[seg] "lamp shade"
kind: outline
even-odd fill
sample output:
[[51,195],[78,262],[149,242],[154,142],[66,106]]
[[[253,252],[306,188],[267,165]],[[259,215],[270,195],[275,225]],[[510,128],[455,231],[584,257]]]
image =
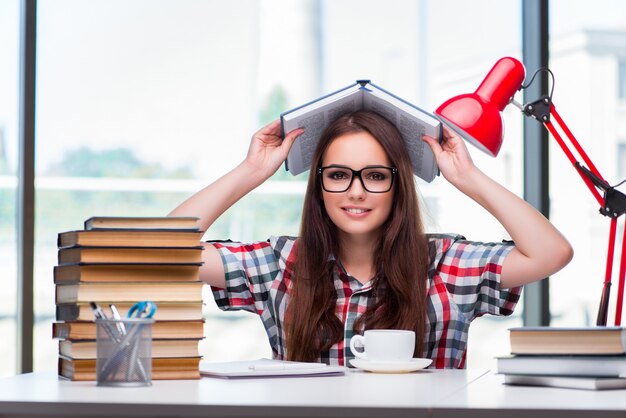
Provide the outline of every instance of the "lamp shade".
[[438,107],[434,113],[447,125],[463,138],[485,152],[495,157],[498,153],[501,147],[503,139],[503,122],[501,113],[524,81],[525,75],[525,69],[522,63],[514,58],[504,57],[496,63],[474,93],[459,95],[448,100]]

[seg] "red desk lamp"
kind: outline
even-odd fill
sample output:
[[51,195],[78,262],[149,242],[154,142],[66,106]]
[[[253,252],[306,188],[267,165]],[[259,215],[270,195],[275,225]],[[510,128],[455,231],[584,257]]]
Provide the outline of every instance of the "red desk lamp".
[[[608,310],[617,225],[617,218],[626,212],[626,196],[605,181],[560,116],[552,102],[552,93],[543,96],[537,100],[523,105],[514,101],[513,96],[517,91],[528,87],[539,71],[547,71],[553,77],[549,69],[540,69],[533,76],[528,85],[524,86],[525,70],[522,62],[510,57],[504,57],[497,62],[474,93],[459,95],[443,103],[434,113],[448,126],[466,140],[488,154],[495,157],[499,152],[503,138],[503,122],[501,112],[510,102],[519,108],[523,114],[537,119],[552,135],[600,205],[600,213],[611,219],[605,275],[596,325],[606,326]],[[626,227],[625,229],[622,244],[615,322],[616,327],[621,324],[622,309],[626,271]],[[584,166],[578,161],[551,121],[552,116],[558,125],[585,164]]]

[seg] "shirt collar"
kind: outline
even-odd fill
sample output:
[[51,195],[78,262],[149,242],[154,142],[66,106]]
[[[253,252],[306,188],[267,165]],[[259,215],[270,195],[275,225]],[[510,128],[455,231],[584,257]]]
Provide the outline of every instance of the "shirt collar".
[[339,259],[337,259],[333,254],[332,258],[335,262],[335,267],[333,273],[334,279],[349,285],[353,292],[359,291],[360,292],[367,291],[371,289],[373,284],[373,279],[370,279],[367,283],[362,283],[354,277],[349,274]]

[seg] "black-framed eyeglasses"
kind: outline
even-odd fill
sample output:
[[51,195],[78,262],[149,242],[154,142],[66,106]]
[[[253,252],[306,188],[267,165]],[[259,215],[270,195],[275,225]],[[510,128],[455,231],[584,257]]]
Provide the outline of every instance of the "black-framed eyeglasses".
[[332,165],[319,168],[318,172],[323,190],[333,193],[339,193],[347,191],[351,186],[355,177],[358,177],[363,187],[367,192],[374,193],[384,193],[390,191],[393,185],[393,180],[397,173],[396,168],[379,165],[365,167],[360,170],[354,170],[348,167],[339,165]]

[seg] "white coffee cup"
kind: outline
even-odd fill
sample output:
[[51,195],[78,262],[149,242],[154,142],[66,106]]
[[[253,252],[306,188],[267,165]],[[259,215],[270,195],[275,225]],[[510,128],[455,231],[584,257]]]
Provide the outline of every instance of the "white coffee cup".
[[[384,329],[378,329],[376,330],[365,330],[364,336],[358,335],[353,336],[350,341],[350,348],[355,357],[372,361],[408,361],[413,358],[415,343],[415,331]],[[357,342],[363,347],[363,351],[358,351],[356,347]]]

